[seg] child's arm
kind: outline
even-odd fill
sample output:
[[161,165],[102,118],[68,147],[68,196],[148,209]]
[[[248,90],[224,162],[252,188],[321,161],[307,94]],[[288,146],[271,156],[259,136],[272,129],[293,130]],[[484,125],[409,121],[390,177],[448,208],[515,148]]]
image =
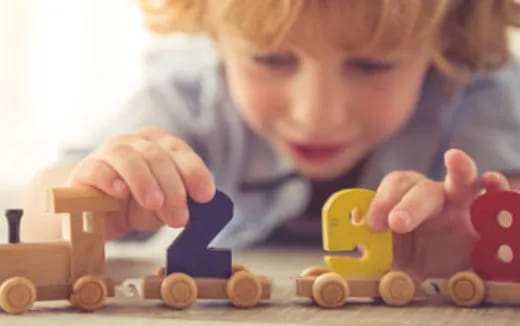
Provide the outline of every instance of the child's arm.
[[433,181],[418,173],[409,171],[399,171],[391,173],[383,179],[368,213],[368,223],[374,230],[381,230],[388,227],[396,233],[394,240],[394,262],[396,267],[407,270],[420,277],[446,277],[453,273],[470,267],[471,253],[477,237],[470,221],[470,206],[480,191],[479,185],[487,191],[510,188],[508,181],[502,174],[495,172],[486,172],[479,179],[474,161],[462,151],[450,150],[444,155],[447,174],[444,181],[440,182]]

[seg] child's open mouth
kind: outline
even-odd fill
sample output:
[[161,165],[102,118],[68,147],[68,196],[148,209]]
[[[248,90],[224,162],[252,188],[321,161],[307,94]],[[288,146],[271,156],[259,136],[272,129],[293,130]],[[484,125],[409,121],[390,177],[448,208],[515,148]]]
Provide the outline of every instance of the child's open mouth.
[[288,143],[291,150],[295,155],[304,160],[317,162],[320,161],[325,161],[331,159],[341,152],[345,146],[344,144],[324,145],[313,145],[293,143]]

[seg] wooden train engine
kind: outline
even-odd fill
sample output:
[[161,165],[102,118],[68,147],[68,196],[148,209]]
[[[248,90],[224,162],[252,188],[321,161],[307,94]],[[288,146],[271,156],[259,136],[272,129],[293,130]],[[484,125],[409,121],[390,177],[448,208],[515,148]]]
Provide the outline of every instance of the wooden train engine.
[[51,213],[63,214],[62,241],[38,243],[19,243],[19,230],[20,220],[23,214],[23,210],[6,210],[9,226],[9,243],[0,245],[0,308],[9,313],[21,313],[29,309],[35,301],[67,299],[75,306],[87,311],[93,311],[103,306],[106,296],[114,296],[114,282],[105,276],[105,215],[109,212],[118,211],[120,202],[90,187],[80,187],[76,188],[55,188],[50,191],[48,198],[48,208]]

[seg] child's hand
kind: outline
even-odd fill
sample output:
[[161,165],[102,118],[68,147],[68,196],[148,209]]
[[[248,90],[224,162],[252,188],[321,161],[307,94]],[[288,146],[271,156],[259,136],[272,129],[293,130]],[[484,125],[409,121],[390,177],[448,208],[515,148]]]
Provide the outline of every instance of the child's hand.
[[209,202],[215,194],[215,185],[211,174],[202,159],[182,140],[172,136],[158,128],[149,127],[132,134],[120,135],[108,141],[78,164],[69,177],[69,184],[83,184],[93,186],[116,198],[125,199],[123,209],[116,216],[107,218],[107,238],[114,238],[132,230],[154,230],[165,224],[175,227],[185,226],[189,217],[187,202],[187,195],[197,202]]
[[[470,208],[473,201],[479,193],[479,183],[476,166],[473,160],[460,150],[448,150],[445,155],[447,174],[444,182],[435,182],[418,173],[407,171],[392,172],[384,178],[378,189],[367,216],[368,223],[374,230],[381,230],[390,227],[394,233],[394,267],[410,272],[418,277],[447,277],[455,272],[470,268],[472,250],[477,238],[470,221]],[[510,188],[507,179],[499,173],[487,172],[479,179],[485,191],[491,191]]]

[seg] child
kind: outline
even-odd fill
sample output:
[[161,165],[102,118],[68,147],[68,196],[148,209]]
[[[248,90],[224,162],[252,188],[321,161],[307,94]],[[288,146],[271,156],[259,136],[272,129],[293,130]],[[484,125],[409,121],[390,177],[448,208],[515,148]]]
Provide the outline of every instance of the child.
[[[33,194],[65,177],[69,184],[89,184],[125,201],[125,210],[107,221],[108,236],[113,239],[134,230],[156,230],[164,224],[182,228],[189,220],[185,197],[201,202],[210,201],[218,186],[235,201],[235,218],[217,237],[219,244],[236,246],[257,243],[268,237],[303,242],[320,233],[320,208],[329,194],[344,188],[363,187],[378,190],[367,216],[368,224],[377,231],[390,227],[395,233],[395,265],[419,276],[442,277],[469,266],[471,249],[477,239],[469,222],[469,206],[481,187],[488,191],[506,188],[520,169],[520,146],[517,141],[520,122],[520,68],[510,57],[505,34],[507,25],[520,25],[520,6],[512,0],[447,0],[425,1],[395,0],[237,0],[221,1],[199,0],[166,0],[155,7],[142,0],[150,27],[160,32],[181,31],[211,35],[217,54],[204,44],[196,43],[190,51],[162,52],[151,57],[150,85],[130,102],[130,106],[102,135],[95,138],[90,153],[77,164],[49,169],[34,183]],[[56,237],[58,224],[37,225],[28,217],[27,237]]]

